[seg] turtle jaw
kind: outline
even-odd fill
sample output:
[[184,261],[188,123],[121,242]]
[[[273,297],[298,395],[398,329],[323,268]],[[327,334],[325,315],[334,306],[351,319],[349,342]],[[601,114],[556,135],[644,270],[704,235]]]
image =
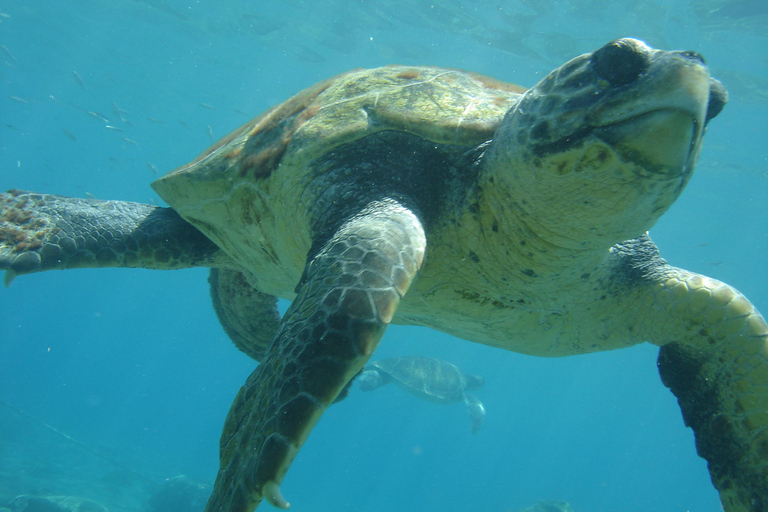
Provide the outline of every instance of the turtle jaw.
[[624,121],[609,125],[595,128],[592,132],[595,137],[612,147],[622,161],[636,170],[639,178],[679,179],[682,187],[687,182],[691,174],[700,146],[702,134],[701,121],[689,112],[674,108],[653,110]]

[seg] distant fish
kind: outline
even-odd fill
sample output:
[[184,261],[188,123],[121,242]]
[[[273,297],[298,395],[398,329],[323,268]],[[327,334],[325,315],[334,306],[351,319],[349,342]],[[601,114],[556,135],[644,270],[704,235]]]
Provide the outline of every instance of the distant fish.
[[25,104],[29,103],[29,101],[23,98],[16,96],[11,95],[10,97],[9,95],[9,99],[16,102]]
[[119,132],[123,132],[123,129],[112,125],[107,124],[105,127],[106,128],[110,130]]
[[247,113],[241,110],[237,109],[232,109],[232,113],[233,111],[234,113],[246,116],[248,115]]
[[129,144],[133,145],[138,146],[138,143],[134,140],[127,137],[122,137],[122,140]]
[[214,136],[212,128],[209,124],[207,127],[207,132],[209,137],[212,143],[214,140]]
[[77,141],[77,137],[71,132],[65,128],[61,130],[63,131],[63,132],[66,137],[73,141]]
[[111,103],[112,107],[112,110],[114,114],[120,121],[124,123],[128,123],[127,119],[125,118],[123,114],[130,114],[129,112],[119,107],[118,106],[115,102]]
[[215,107],[209,104],[203,103],[198,103],[199,105],[200,106],[206,109],[217,111],[218,109]]
[[82,78],[77,71],[72,71],[72,74],[75,80],[81,88],[85,89],[85,85],[83,80]]
[[146,118],[151,122],[153,123],[160,124],[166,124],[165,121],[156,118],[150,117]]
[[9,17],[11,16],[6,13],[0,12],[0,17],[5,18],[11,18]]
[[6,124],[6,125],[9,129],[23,133],[23,130],[20,128],[14,125],[10,124]]
[[0,45],[0,48],[10,59],[15,60],[16,60],[16,58],[5,45]]
[[103,122],[108,123],[110,119],[108,119],[100,113],[95,111],[87,111],[88,115]]
[[186,129],[190,131],[192,131],[191,130],[187,124],[183,121],[181,120],[177,121]]
[[147,160],[146,164],[153,174],[158,175],[159,173],[159,171],[155,165],[148,161]]

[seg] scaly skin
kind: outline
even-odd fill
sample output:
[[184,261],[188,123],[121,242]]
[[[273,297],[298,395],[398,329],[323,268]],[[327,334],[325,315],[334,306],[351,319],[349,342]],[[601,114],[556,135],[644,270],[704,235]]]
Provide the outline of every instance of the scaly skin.
[[251,375],[236,397],[225,423],[221,441],[221,467],[206,512],[252,512],[264,497],[278,508],[289,508],[279,487],[291,463],[321,415],[354,376],[361,370],[376,348],[398,305],[422,263],[426,245],[424,230],[414,214],[394,201],[386,200],[371,203],[362,212],[345,223],[310,263],[297,297],[285,315],[281,327],[264,360]]
[[171,209],[130,202],[77,199],[47,194],[38,194],[13,190],[0,195],[0,269],[6,269],[6,285],[17,275],[56,269],[122,267],[172,269],[232,264],[224,253],[206,237]]
[[676,269],[675,273],[653,287],[648,338],[658,344],[662,344],[658,364],[663,383],[677,396],[686,425],[694,429],[698,454],[708,461],[712,481],[720,493],[724,508],[729,512],[756,512],[765,510],[768,504],[768,326],[764,318],[745,297],[729,285],[707,277]]
[[262,361],[269,345],[278,330],[281,318],[277,308],[277,297],[263,293],[249,284],[245,275],[241,271],[219,268],[212,268],[209,277],[210,290],[214,309],[226,333],[238,348],[256,361]]

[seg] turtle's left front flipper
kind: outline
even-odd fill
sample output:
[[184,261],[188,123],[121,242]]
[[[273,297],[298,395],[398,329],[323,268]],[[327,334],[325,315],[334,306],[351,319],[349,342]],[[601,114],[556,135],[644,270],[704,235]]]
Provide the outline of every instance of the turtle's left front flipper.
[[201,232],[178,215],[173,209],[132,202],[73,198],[55,195],[13,190],[0,194],[0,270],[7,270],[5,281],[9,285],[15,276],[56,269],[124,267],[168,270],[195,267],[235,266],[228,256]]
[[284,316],[280,328],[263,361],[248,379],[237,395],[227,418],[221,440],[220,469],[206,512],[252,512],[263,498],[279,508],[289,507],[279,488],[289,466],[323,412],[365,364],[376,348],[399,303],[421,266],[426,246],[425,234],[420,221],[414,213],[393,200],[374,201],[343,224],[308,264],[296,298]]
[[708,463],[712,481],[719,492],[725,512],[755,512],[768,510],[768,326],[762,316],[744,296],[728,285],[706,277],[670,267],[667,277],[655,286],[653,304],[656,310],[652,341],[663,345],[657,362],[663,382],[678,398],[685,423],[694,430],[698,452]]

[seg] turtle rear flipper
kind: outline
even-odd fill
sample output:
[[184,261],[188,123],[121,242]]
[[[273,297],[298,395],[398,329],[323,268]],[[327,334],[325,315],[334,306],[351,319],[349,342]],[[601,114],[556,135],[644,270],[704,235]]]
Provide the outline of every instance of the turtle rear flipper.
[[477,433],[482,426],[486,414],[485,409],[482,403],[478,398],[471,394],[466,394],[464,402],[466,405],[472,421],[472,425],[471,430],[472,434]]
[[220,468],[211,498],[206,508],[206,512],[251,512],[264,497],[275,506],[286,509],[289,505],[282,495],[279,487],[292,461],[324,411],[344,389],[348,382],[361,370],[376,348],[400,301],[421,265],[426,245],[423,227],[414,214],[393,200],[372,202],[359,214],[346,221],[308,264],[296,298],[286,313],[264,360],[250,376],[236,397],[226,420],[220,446]]
[[156,269],[172,269],[215,265],[229,260],[225,254],[197,229],[183,219],[172,209],[131,202],[82,199],[12,190],[0,195],[0,270],[7,270],[5,281],[8,286],[16,275],[56,269],[116,267],[136,267]]
[[223,268],[212,268],[209,275],[210,292],[214,309],[223,328],[238,349],[257,361],[262,361],[268,347],[279,327],[280,317],[277,306],[277,297],[261,292],[252,286],[241,271]]

